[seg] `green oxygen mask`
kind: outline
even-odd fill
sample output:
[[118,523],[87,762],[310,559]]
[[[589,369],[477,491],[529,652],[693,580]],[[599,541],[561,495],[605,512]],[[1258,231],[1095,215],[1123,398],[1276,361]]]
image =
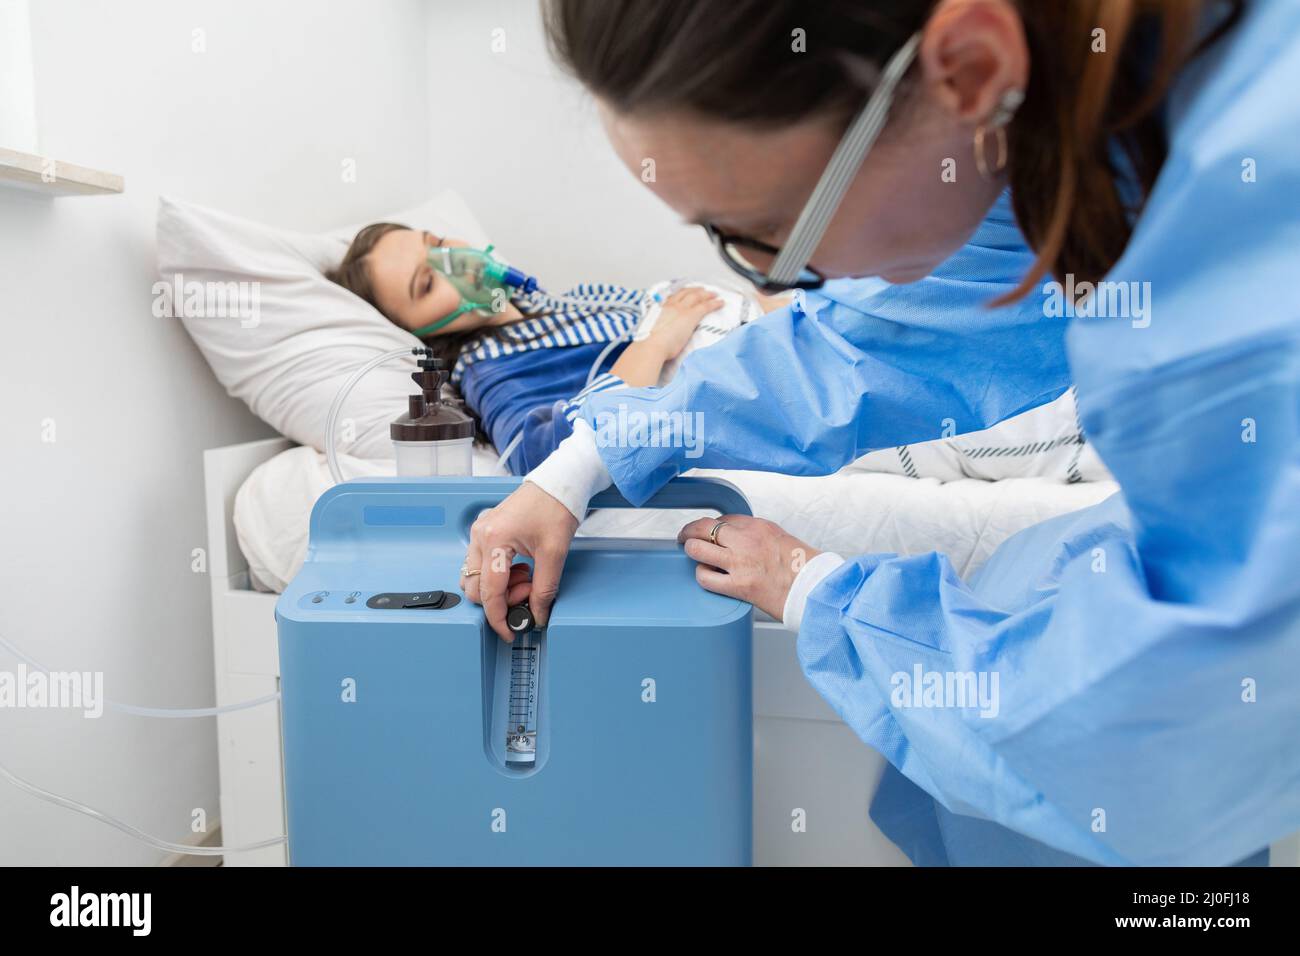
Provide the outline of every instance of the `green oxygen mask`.
[[514,289],[529,293],[538,289],[536,279],[495,259],[491,254],[493,246],[482,250],[466,247],[435,246],[428,249],[428,262],[431,268],[447,279],[460,295],[461,303],[452,313],[413,332],[417,337],[425,336],[444,327],[466,312],[479,311],[487,314],[498,313],[504,310]]

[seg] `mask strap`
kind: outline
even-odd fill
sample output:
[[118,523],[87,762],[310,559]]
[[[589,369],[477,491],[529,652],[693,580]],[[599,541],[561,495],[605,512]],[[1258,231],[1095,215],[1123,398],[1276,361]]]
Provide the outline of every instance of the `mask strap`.
[[441,319],[413,331],[412,334],[418,337],[422,337],[438,330],[446,326],[461,315],[469,311],[473,311],[478,307],[463,302],[461,306],[451,313]]

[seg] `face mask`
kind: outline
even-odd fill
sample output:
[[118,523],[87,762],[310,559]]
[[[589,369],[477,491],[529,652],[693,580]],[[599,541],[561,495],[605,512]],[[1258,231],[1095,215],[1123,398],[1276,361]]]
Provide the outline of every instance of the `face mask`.
[[461,303],[455,311],[437,321],[413,331],[417,337],[425,336],[444,327],[464,313],[471,311],[492,314],[503,311],[514,289],[532,292],[538,287],[536,279],[500,262],[491,256],[493,245],[484,250],[461,247],[438,246],[428,249],[428,264],[436,271],[447,279],[460,295]]

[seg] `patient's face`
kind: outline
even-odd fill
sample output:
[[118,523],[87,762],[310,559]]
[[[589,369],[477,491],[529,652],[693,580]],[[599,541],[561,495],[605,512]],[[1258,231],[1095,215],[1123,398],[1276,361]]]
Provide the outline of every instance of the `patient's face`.
[[[413,331],[446,317],[461,304],[461,296],[448,280],[427,264],[427,249],[439,245],[464,247],[466,242],[414,230],[395,230],[384,235],[365,258],[377,306],[388,318],[407,330]],[[466,312],[432,334],[436,336],[458,333],[520,317],[518,311],[511,307],[500,315],[486,316],[476,311]]]

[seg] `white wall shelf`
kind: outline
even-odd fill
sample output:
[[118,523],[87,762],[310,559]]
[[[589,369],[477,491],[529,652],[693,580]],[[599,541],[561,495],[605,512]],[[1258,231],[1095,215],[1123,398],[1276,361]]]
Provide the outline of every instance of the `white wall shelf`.
[[32,154],[0,147],[0,185],[13,186],[41,192],[54,196],[115,194],[124,192],[124,180],[122,176]]

